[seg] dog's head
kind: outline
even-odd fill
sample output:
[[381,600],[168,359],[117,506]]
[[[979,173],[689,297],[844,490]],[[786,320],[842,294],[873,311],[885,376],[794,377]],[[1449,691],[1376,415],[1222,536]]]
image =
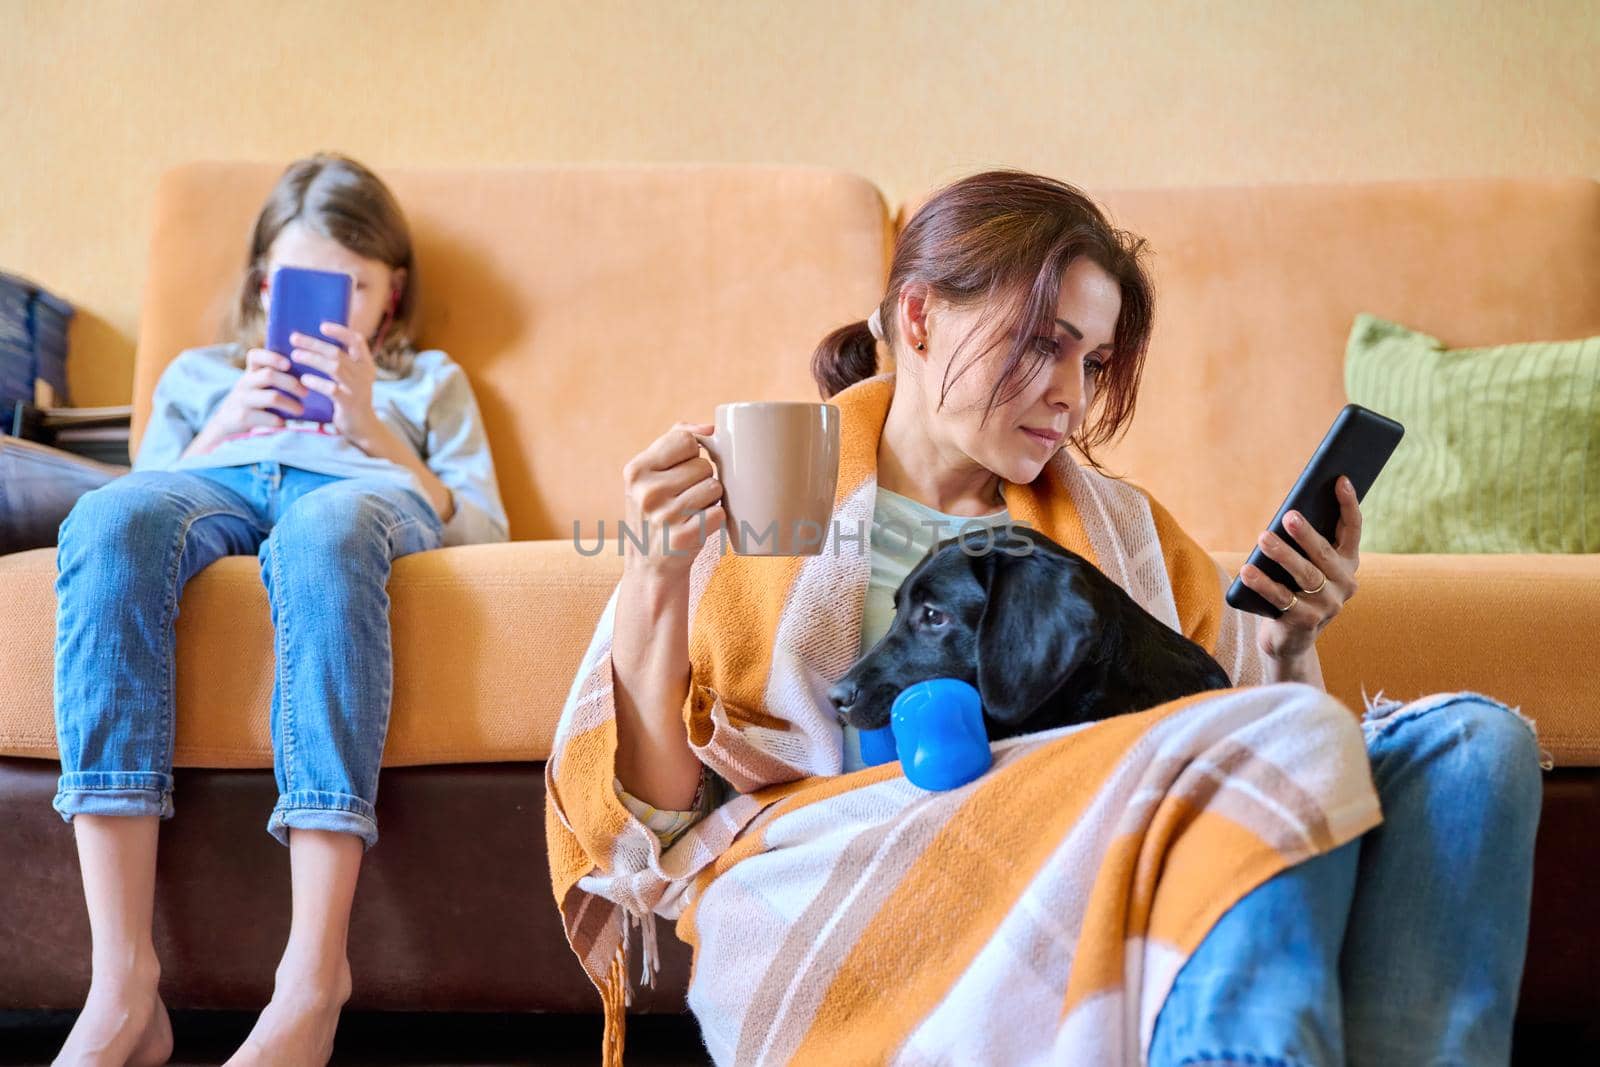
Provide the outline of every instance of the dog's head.
[[1096,643],[1101,588],[1091,563],[1032,529],[1012,526],[990,532],[974,530],[938,543],[897,588],[895,620],[880,640],[860,658],[828,694],[842,721],[865,731],[887,726],[893,701],[902,689],[919,681],[939,677],[961,678],[978,688],[987,717],[1007,727],[1021,722],[1053,695],[1075,671]]

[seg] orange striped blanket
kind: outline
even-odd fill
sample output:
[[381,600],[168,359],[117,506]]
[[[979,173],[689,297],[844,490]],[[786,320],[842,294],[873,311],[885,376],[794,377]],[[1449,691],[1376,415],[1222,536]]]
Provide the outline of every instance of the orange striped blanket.
[[1211,650],[1237,687],[1174,701],[1143,713],[996,743],[993,770],[960,790],[927,794],[905,780],[897,763],[842,775],[842,736],[825,693],[858,653],[879,440],[894,382],[885,374],[839,393],[843,445],[834,526],[818,557],[739,557],[709,542],[691,567],[690,689],[683,713],[694,751],[737,792],[668,848],[623,806],[612,787],[616,738],[610,652],[613,593],[564,706],[546,775],[547,827],[554,892],[571,946],[603,996],[606,1063],[620,1063],[633,926],[639,926],[644,981],[655,972],[655,915],[677,920],[677,935],[696,949],[688,1000],[717,1064],[1139,1063],[1176,972],[1223,912],[1271,874],[1350,840],[1381,821],[1356,714],[1316,687],[1297,683],[1266,685],[1252,617],[1225,606],[1226,573],[1139,487],[1095,473],[1061,453],[1032,484],[1003,487],[1010,514],[1091,560],[1154,615]]

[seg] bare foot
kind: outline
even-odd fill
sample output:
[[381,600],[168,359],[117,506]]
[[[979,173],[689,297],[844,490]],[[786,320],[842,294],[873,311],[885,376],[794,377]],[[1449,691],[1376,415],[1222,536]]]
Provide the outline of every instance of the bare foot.
[[156,1067],[167,1062],[173,1051],[173,1039],[168,1012],[157,991],[157,979],[147,974],[137,977],[94,980],[84,1006],[54,1063],[54,1067]]
[[332,977],[295,978],[282,972],[278,973],[273,996],[242,1045],[223,1067],[320,1067],[330,1061],[340,1010],[352,992],[350,973],[347,963]]

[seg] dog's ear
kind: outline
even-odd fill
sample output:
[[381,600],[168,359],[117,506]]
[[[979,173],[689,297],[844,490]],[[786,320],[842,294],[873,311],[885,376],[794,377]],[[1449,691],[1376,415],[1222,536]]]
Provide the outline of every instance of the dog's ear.
[[1092,645],[1095,615],[1078,562],[1037,548],[1026,554],[1014,555],[1000,549],[974,559],[975,570],[988,592],[977,635],[977,684],[986,714],[998,722],[1014,726],[1051,697],[1067,677],[1075,671]]

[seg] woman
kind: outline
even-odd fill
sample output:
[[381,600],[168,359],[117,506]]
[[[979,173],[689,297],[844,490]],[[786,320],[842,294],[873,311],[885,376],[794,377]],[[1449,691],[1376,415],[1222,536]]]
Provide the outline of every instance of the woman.
[[[1226,575],[1144,490],[1103,474],[1090,453],[1132,417],[1153,307],[1138,241],[1114,229],[1077,189],[1029,174],[980,173],[942,190],[920,209],[897,241],[886,297],[869,318],[826,337],[813,362],[820,386],[841,408],[843,444],[834,533],[820,558],[777,561],[724,556],[713,538],[695,555],[632,553],[565,708],[547,775],[554,886],[572,944],[606,1000],[608,1056],[619,1057],[630,918],[642,921],[649,977],[654,912],[672,918],[697,953],[689,1000],[717,1062],[1016,1062],[1505,1063],[1524,946],[1540,783],[1533,731],[1504,705],[1472,692],[1372,707],[1363,724],[1323,691],[1314,640],[1356,590],[1361,512],[1345,480],[1335,544],[1290,521],[1309,561],[1267,534],[1261,544],[1297,581],[1293,591],[1246,567],[1244,583],[1287,611],[1271,622],[1225,608]],[[920,794],[891,767],[860,770],[852,738],[835,724],[826,689],[888,626],[893,587],[926,546],[868,536],[869,554],[851,553],[839,529],[902,523],[907,513],[950,523],[1024,521],[1089,558],[1155,615],[1212,651],[1237,686],[1106,722],[997,743],[990,774],[950,794]],[[664,528],[672,549],[693,548],[724,523],[712,470],[679,423],[624,468],[630,522]],[[897,370],[876,377],[876,340],[887,344]]]

